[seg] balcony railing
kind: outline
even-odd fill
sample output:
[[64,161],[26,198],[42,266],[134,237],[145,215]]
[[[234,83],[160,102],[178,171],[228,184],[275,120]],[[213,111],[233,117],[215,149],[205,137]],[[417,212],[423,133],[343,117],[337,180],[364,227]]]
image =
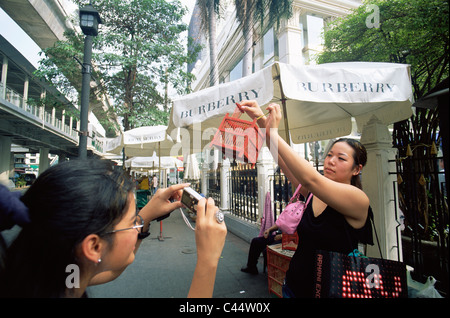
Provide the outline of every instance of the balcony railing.
[[[6,93],[4,94],[4,87],[0,82],[0,98],[5,96],[5,100],[27,113],[40,119],[47,125],[52,127],[54,130],[59,131],[67,135],[76,142],[80,141],[79,140],[78,132],[69,125],[65,124],[62,119],[60,119],[53,115],[49,112],[45,111],[44,107],[40,107],[35,105],[31,105],[25,102],[23,96],[12,89],[6,86]],[[102,153],[103,153],[103,141],[96,137],[94,137],[91,144],[93,148]]]

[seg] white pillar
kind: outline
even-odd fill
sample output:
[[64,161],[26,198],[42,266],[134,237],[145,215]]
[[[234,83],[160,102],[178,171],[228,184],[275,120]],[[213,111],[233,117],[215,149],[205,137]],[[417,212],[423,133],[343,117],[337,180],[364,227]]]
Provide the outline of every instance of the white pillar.
[[257,41],[253,48],[253,54],[254,54],[253,58],[253,62],[255,70],[255,73],[263,68],[263,54],[264,54],[262,45],[262,41]]
[[10,137],[0,136],[0,184],[8,185],[9,181],[10,170],[11,148],[11,139]]
[[66,109],[62,110],[62,114],[61,121],[62,121],[61,128],[64,132],[65,130],[65,110]]
[[22,102],[23,109],[26,109],[28,97],[29,87],[29,78],[26,74],[25,77],[24,85],[23,96],[23,104]]
[[56,126],[56,118],[55,114],[56,116],[56,111],[54,107],[52,108],[51,123],[53,126]]
[[260,151],[256,165],[257,169],[258,199],[258,206],[259,220],[264,214],[264,210],[266,193],[270,190],[269,177],[270,173],[273,172],[273,165],[274,161],[271,154],[269,149],[267,146],[263,146]]
[[208,181],[209,159],[209,153],[208,151],[204,151],[203,153],[204,159],[202,164],[201,183],[201,192],[206,196],[208,192]]
[[[46,106],[42,105],[39,110],[39,118],[42,119],[42,124],[44,128],[45,122],[45,107]],[[40,98],[43,99],[46,97],[46,91],[47,90],[43,89],[40,95]]]
[[301,8],[293,6],[293,14],[291,18],[287,21],[282,21],[282,25],[278,33],[279,61],[284,63],[296,65],[300,65],[304,64],[302,60],[303,59],[302,54],[303,43],[302,42],[302,31],[300,27],[300,20]]
[[221,207],[220,205],[221,210],[226,211],[224,210],[229,210],[229,186],[228,177],[230,169],[230,161],[227,157],[226,159],[222,160],[222,164],[220,170],[220,180],[221,202]]
[[72,133],[73,127],[73,118],[74,117],[70,116],[69,123],[69,129],[70,133]]
[[39,157],[39,175],[49,167],[49,149],[47,148],[42,147],[39,151],[40,156]]
[[[393,185],[395,180],[395,175],[390,175],[389,171],[395,171],[395,164],[388,161],[395,159],[396,149],[392,148],[392,140],[387,126],[381,122],[374,116],[373,116],[364,126],[362,131],[361,142],[366,148],[368,156],[366,167],[362,170],[362,183],[364,192],[368,195],[374,215],[375,225],[380,243],[381,250],[385,259],[397,260],[402,261],[402,249],[401,244],[399,224],[394,213],[399,208],[395,206]],[[379,257],[378,248],[374,232],[374,246],[368,246],[367,252],[368,256]]]
[[2,73],[1,80],[1,84],[3,89],[2,92],[2,96],[0,96],[2,99],[6,99],[6,85],[8,69],[8,58],[5,56],[3,56]]

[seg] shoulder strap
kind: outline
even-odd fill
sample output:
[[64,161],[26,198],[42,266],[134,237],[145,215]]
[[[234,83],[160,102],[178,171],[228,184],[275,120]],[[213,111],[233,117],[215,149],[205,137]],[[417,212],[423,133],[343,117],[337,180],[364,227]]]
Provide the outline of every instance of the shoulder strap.
[[300,189],[301,189],[302,185],[300,184],[299,184],[296,190],[290,200],[289,203],[291,203],[294,198],[298,197]]
[[375,235],[378,247],[379,248],[380,258],[383,259],[381,248],[378,237],[376,229],[374,222],[374,218],[372,209],[370,205],[369,204],[368,218],[369,218],[375,233]]
[[307,199],[305,207],[309,204],[309,202],[313,196],[313,194],[311,191],[308,195],[308,199]]
[[[380,244],[379,243],[378,236],[376,230],[376,228],[374,222],[374,217],[372,209],[370,205],[369,204],[368,217],[374,230],[378,247],[380,255],[380,258],[383,259],[381,248]],[[348,226],[344,226],[350,245],[351,245],[351,241],[350,234],[347,227]]]

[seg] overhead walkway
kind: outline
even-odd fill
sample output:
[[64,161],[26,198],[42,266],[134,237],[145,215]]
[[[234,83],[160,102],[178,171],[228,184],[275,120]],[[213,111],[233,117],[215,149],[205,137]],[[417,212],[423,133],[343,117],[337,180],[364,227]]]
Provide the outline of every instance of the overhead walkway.
[[[11,145],[16,144],[33,152],[39,152],[42,158],[47,158],[49,153],[56,154],[63,158],[78,156],[79,124],[76,107],[72,104],[53,87],[49,84],[39,80],[32,74],[35,70],[32,64],[12,45],[0,35],[0,181],[7,181],[14,169],[14,157],[11,151]],[[28,0],[13,0],[11,1],[0,1],[0,8],[25,31],[32,40],[42,49],[52,46],[57,40],[64,40],[64,31],[75,28],[66,17],[74,10],[67,1],[53,0],[32,1]],[[95,124],[89,124],[88,152],[97,155],[101,156],[103,152],[103,143],[100,137],[111,137],[118,132],[117,128],[109,129],[105,135],[105,131],[96,131]],[[107,96],[102,96],[90,103],[90,109],[95,116],[94,122],[112,121],[114,127],[117,119],[107,115],[110,104]],[[58,104],[64,105],[65,110],[48,102],[48,96],[58,100]],[[39,170],[45,169],[48,164],[40,164]],[[79,83],[75,82],[73,87],[78,87]],[[92,82],[94,86],[99,84]]]
[[[46,148],[52,153],[70,156],[77,156],[79,121],[72,116],[66,115],[66,110],[57,109],[51,105],[43,105],[40,101],[43,97],[52,95],[60,104],[64,104],[67,109],[71,110],[73,115],[77,111],[75,107],[53,87],[46,83],[37,79],[33,75],[34,67],[13,47],[0,35],[0,59],[2,63],[0,93],[0,137],[9,138],[11,142],[38,152],[40,148]],[[94,139],[94,150],[102,152],[102,146]]]

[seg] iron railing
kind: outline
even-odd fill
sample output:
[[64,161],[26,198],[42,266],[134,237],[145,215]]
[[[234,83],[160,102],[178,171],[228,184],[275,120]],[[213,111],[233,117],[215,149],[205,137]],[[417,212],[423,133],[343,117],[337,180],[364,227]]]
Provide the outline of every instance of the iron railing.
[[219,168],[215,170],[210,170],[207,172],[208,192],[208,196],[206,197],[210,197],[213,198],[216,206],[221,206],[221,189],[220,184],[221,180],[220,175],[220,168]]
[[288,203],[292,194],[291,185],[286,176],[278,170],[274,174],[269,176],[270,191],[272,208],[272,212],[274,216],[274,222],[284,209]]
[[258,197],[257,174],[257,167],[249,164],[232,163],[230,168],[229,175],[230,203],[230,207],[231,213],[246,220],[253,222],[256,222],[258,217]]

